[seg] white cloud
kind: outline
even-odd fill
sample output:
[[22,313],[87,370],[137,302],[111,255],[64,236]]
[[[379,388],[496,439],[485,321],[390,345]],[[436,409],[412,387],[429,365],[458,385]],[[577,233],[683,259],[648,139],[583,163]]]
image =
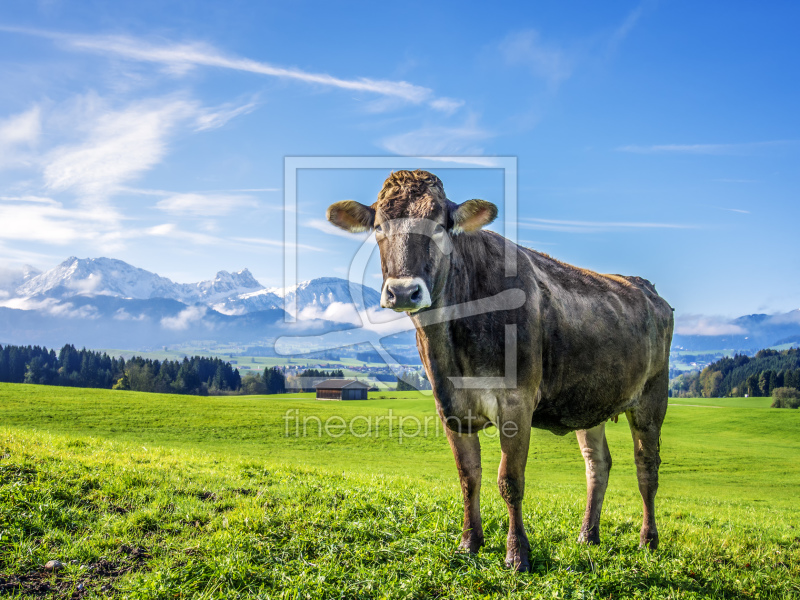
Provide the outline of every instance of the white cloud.
[[119,308],[112,317],[116,320],[125,321],[143,321],[147,319],[147,317],[144,313],[134,316],[127,312],[124,308]]
[[610,51],[614,52],[635,27],[647,8],[655,4],[656,0],[644,0],[630,12],[623,22],[615,29],[608,43],[608,47]]
[[26,195],[22,196],[0,196],[0,202],[31,203],[44,204],[52,206],[61,206],[60,203],[50,198],[31,195]]
[[595,233],[603,231],[640,229],[692,229],[697,227],[689,224],[664,223],[658,222],[607,222],[564,220],[532,218],[520,219],[519,227],[530,229],[571,233]]
[[172,195],[156,203],[158,209],[174,214],[184,216],[188,215],[203,217],[223,216],[244,208],[252,208],[256,206],[256,200],[250,196],[234,195],[186,193]]
[[64,245],[79,240],[96,239],[113,232],[117,227],[117,221],[113,214],[99,210],[66,209],[59,203],[54,201],[31,202],[30,201],[0,203],[0,239],[44,242],[50,244]]
[[30,146],[34,145],[38,142],[41,132],[41,112],[39,106],[35,106],[24,112],[0,121],[0,147],[24,144]]
[[542,41],[539,33],[533,29],[509,35],[499,46],[508,64],[522,65],[528,68],[536,76],[546,81],[553,89],[571,76],[573,69],[571,62],[563,51]]
[[0,26],[0,30],[43,37],[58,41],[72,49],[89,51],[105,55],[115,55],[129,60],[159,64],[169,73],[180,76],[199,66],[228,69],[284,79],[299,81],[310,84],[359,92],[364,92],[417,104],[427,103],[432,108],[449,113],[457,109],[460,101],[448,98],[435,98],[432,89],[404,81],[378,80],[364,77],[345,79],[324,73],[314,73],[295,68],[277,66],[266,62],[228,55],[208,44],[195,42],[181,43],[167,42],[159,44],[128,36],[120,35],[93,36],[89,35],[75,35],[31,29]]
[[722,317],[695,315],[684,315],[676,317],[675,333],[682,335],[717,336],[722,335],[745,335],[749,332],[742,327],[733,323]]
[[256,109],[256,103],[249,103],[244,105],[236,107],[230,104],[219,107],[215,109],[208,109],[196,117],[196,131],[203,131],[218,128],[223,126],[235,117],[247,114]]
[[62,302],[53,298],[48,298],[41,300],[36,300],[28,298],[13,298],[0,303],[0,305],[9,308],[21,310],[34,310],[52,316],[71,318],[87,318],[94,319],[100,317],[96,307],[91,305],[84,305],[77,308],[71,303],[67,302]]
[[346,238],[350,240],[357,240],[361,241],[366,240],[370,234],[369,232],[353,233],[345,231],[335,226],[326,220],[320,219],[310,219],[303,222],[303,226],[315,229],[324,233]]
[[7,168],[32,166],[34,160],[34,156],[31,151],[38,143],[41,133],[41,110],[37,105],[26,111],[0,121],[0,169]]
[[384,139],[381,143],[382,147],[392,153],[403,156],[419,156],[432,157],[436,156],[477,155],[482,154],[482,149],[474,143],[493,137],[490,133],[477,126],[475,118],[471,116],[463,125],[454,127],[438,126],[425,127]]
[[799,143],[795,140],[776,140],[774,141],[719,144],[674,144],[652,145],[628,145],[617,148],[617,151],[642,154],[684,154],[707,155],[744,155],[753,153],[754,151]]
[[[266,246],[278,248],[284,248],[285,244],[284,240],[276,240],[261,238],[240,237],[230,238],[235,242],[240,242],[244,244],[260,246]],[[299,249],[318,252],[323,252],[327,250],[314,246],[299,243],[294,245]]]
[[195,104],[182,100],[152,100],[135,103],[121,110],[101,109],[93,115],[90,132],[86,140],[76,145],[64,145],[53,150],[45,159],[47,164],[44,170],[45,184],[51,189],[59,191],[70,190],[91,196],[105,196],[113,192],[117,187],[156,165],[163,157],[166,151],[166,139],[178,122],[197,114],[198,110]]
[[453,114],[466,103],[462,100],[453,99],[442,97],[444,98],[439,98],[430,102],[430,106],[447,114]]
[[[321,319],[337,323],[351,324],[372,331],[383,331],[387,325],[399,321],[405,321],[409,319],[404,313],[398,313],[389,309],[377,308],[371,308],[367,309],[368,322],[363,323],[354,305],[350,303],[334,302],[323,309],[315,305],[308,305],[298,312],[298,319],[304,321]],[[410,329],[414,326],[409,321]]]
[[160,322],[163,328],[173,330],[185,330],[192,324],[201,321],[208,309],[204,306],[190,306],[183,310],[174,317],[163,317]]
[[721,207],[716,207],[722,210],[743,214],[750,214],[750,211],[742,209],[731,208]]

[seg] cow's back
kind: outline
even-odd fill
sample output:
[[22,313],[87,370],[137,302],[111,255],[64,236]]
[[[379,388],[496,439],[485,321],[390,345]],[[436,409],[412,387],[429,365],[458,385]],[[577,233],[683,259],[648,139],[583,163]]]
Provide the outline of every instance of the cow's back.
[[530,268],[531,301],[529,309],[539,326],[541,349],[541,371],[540,398],[534,416],[534,425],[560,433],[592,427],[622,412],[635,404],[646,383],[667,369],[673,322],[672,309],[657,293],[654,286],[644,278],[600,274],[562,263],[544,254],[524,249],[525,266]]

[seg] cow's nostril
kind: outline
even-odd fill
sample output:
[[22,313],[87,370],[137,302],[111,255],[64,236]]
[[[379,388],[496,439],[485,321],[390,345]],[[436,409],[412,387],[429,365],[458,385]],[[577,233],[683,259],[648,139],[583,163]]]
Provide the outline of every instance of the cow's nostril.
[[411,295],[410,298],[412,302],[417,303],[421,300],[422,296],[421,287],[417,284],[416,288]]
[[395,295],[391,289],[387,289],[387,299],[391,301],[394,301],[395,299]]

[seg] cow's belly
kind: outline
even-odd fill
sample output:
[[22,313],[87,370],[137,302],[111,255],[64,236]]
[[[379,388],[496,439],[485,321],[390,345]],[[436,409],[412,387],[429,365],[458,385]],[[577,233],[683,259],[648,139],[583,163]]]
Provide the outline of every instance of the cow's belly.
[[643,369],[638,373],[615,374],[611,371],[589,374],[585,377],[572,381],[568,385],[550,386],[544,378],[541,385],[542,394],[533,415],[532,422],[533,427],[545,429],[561,434],[580,429],[590,429],[628,410],[637,404],[647,380],[647,371]]
[[480,430],[497,423],[500,411],[500,401],[497,395],[491,390],[462,390],[447,402],[440,402],[437,398],[437,403],[440,414],[445,423],[450,429],[464,433],[468,433]]

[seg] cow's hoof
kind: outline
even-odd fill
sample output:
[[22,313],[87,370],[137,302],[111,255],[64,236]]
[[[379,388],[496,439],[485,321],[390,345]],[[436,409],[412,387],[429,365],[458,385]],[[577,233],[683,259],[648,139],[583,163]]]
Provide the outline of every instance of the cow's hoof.
[[657,530],[653,529],[651,530],[647,530],[643,529],[640,534],[640,548],[648,548],[652,551],[656,550],[658,546],[659,542],[659,538]]
[[517,572],[530,572],[530,564],[527,555],[522,556],[518,555],[516,556],[507,556],[506,559],[505,564],[507,568],[514,570]]
[[599,531],[596,527],[595,529],[588,530],[582,529],[579,535],[578,539],[578,543],[583,543],[591,545],[600,545],[600,536]]
[[481,535],[475,535],[471,536],[463,536],[459,545],[457,551],[463,553],[469,553],[473,554],[478,553],[480,549],[484,544],[484,537]]

